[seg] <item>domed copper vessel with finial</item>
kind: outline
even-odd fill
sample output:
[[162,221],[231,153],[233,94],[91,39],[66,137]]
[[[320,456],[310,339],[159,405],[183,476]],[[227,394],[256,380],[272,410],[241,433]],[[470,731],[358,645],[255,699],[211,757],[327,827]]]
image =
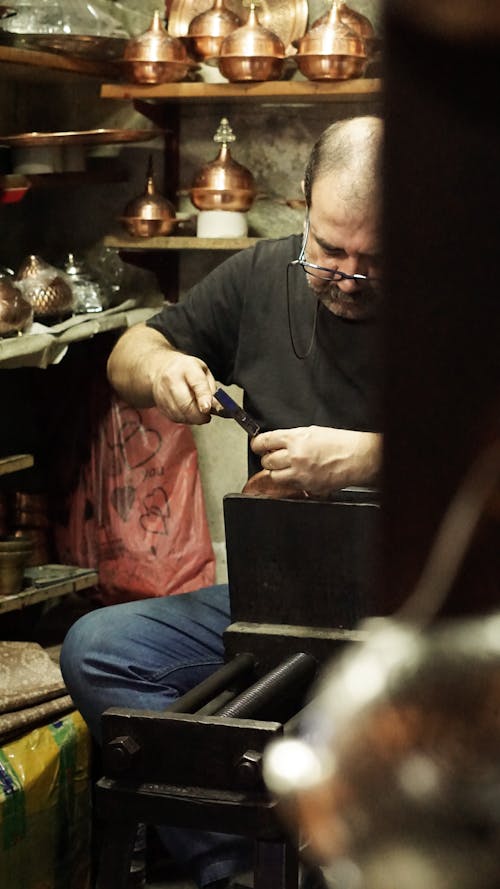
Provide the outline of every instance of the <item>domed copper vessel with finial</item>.
[[159,235],[167,235],[173,230],[177,222],[175,209],[172,203],[156,191],[153,174],[152,163],[152,157],[149,157],[145,189],[143,193],[129,202],[126,206],[123,214],[120,218],[121,223],[132,237],[153,237]]
[[279,36],[273,32],[259,24],[256,8],[259,0],[249,0],[250,9],[247,21],[243,26],[235,30],[224,39],[221,45],[220,54],[216,58],[219,69],[223,76],[232,82],[277,80],[281,76],[285,59],[285,47]]
[[[356,33],[363,39],[368,57],[372,55],[379,43],[373,26],[369,19],[364,15],[348,6],[345,2],[341,2],[338,11],[340,21],[350,29]],[[313,22],[312,29],[327,23],[331,10],[330,9]]]
[[150,27],[143,33],[137,37],[129,39],[125,47],[122,62],[125,75],[130,81],[145,84],[154,84],[180,81],[185,77],[191,67],[195,67],[195,63],[189,57],[185,46],[180,39],[170,36],[160,17],[160,12],[156,10]]
[[225,6],[224,0],[214,0],[213,5],[207,10],[195,16],[189,24],[188,35],[188,45],[194,57],[201,60],[213,57],[219,54],[224,38],[242,25],[241,19]]
[[190,190],[190,198],[195,207],[201,210],[220,210],[244,212],[249,209],[255,198],[256,190],[252,173],[232,158],[229,143],[234,142],[236,138],[226,118],[222,118],[219,126],[213,138],[216,143],[220,143],[220,150],[214,161],[205,165],[195,177]]
[[298,43],[298,51],[294,58],[302,74],[310,80],[339,80],[360,77],[365,69],[367,54],[364,39],[341,20],[339,0],[333,0],[331,9],[325,22],[310,29]]

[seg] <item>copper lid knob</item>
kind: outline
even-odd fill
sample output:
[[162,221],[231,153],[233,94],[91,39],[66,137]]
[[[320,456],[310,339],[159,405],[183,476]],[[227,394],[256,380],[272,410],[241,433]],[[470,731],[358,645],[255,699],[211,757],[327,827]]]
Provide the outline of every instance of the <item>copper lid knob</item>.
[[220,144],[220,150],[214,161],[205,165],[194,178],[190,191],[190,198],[195,207],[201,210],[224,210],[242,212],[247,211],[252,204],[256,193],[253,175],[249,170],[234,160],[231,155],[229,143],[234,142],[236,138],[226,118],[222,118],[219,126],[213,138],[215,142]]

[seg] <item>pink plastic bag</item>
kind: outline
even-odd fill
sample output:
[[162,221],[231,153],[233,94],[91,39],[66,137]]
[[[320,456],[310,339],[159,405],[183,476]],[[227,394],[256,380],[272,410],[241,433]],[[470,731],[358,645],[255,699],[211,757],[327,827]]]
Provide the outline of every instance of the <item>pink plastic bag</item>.
[[96,568],[99,573],[99,602],[107,604],[184,592],[213,584],[215,575],[215,561],[207,520],[194,439],[189,427],[173,423],[156,409],[132,409],[112,396],[105,410],[98,404],[94,412],[90,460],[82,468],[76,490],[70,495],[67,527],[56,527],[56,541],[60,559],[67,563]]

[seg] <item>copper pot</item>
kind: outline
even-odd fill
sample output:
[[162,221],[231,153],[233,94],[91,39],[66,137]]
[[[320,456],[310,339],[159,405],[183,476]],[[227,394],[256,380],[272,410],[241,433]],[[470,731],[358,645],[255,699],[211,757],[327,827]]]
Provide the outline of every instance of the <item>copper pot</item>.
[[216,56],[220,53],[222,43],[224,38],[242,25],[241,19],[226,7],[223,0],[214,0],[212,7],[193,18],[189,25],[188,34],[188,45],[195,58],[204,59]]
[[32,304],[23,294],[20,288],[15,285],[8,277],[0,276],[0,336],[18,333],[23,331],[33,320],[34,312]]
[[[341,1],[338,11],[340,21],[363,39],[368,57],[372,54],[378,43],[373,25],[368,18],[358,11],[351,8],[345,3]],[[327,23],[332,9],[330,9],[313,23],[312,29]]]
[[122,62],[125,75],[133,82],[151,84],[180,81],[185,77],[190,68],[194,66],[193,60],[189,58],[186,48],[181,40],[170,36],[161,20],[159,11],[156,9],[151,25],[143,34],[129,40],[125,46]]
[[256,3],[252,0],[248,19],[245,25],[235,30],[224,39],[221,46],[220,54],[216,59],[220,72],[231,82],[255,81],[263,81],[280,78],[283,69],[285,58],[285,47],[278,35],[259,24],[256,11]]
[[361,36],[341,21],[339,0],[334,0],[326,22],[310,29],[299,42],[298,49],[295,59],[301,73],[311,80],[332,80],[347,79],[361,76],[364,71],[367,57],[365,44]]
[[73,307],[73,291],[61,272],[38,256],[32,254],[25,259],[18,270],[14,280],[19,282],[24,295],[32,304],[35,318],[40,317],[45,318],[66,316],[71,314]]
[[214,137],[214,141],[221,144],[220,151],[214,161],[205,165],[194,178],[189,194],[192,202],[199,210],[224,210],[242,212],[247,211],[253,203],[256,193],[253,175],[249,170],[234,160],[231,155],[229,143],[236,140],[227,118],[222,118],[218,129]]
[[175,209],[172,203],[156,191],[152,169],[152,160],[150,156],[147,171],[145,191],[126,205],[124,213],[120,218],[122,224],[132,237],[152,237],[156,235],[165,235],[171,233],[177,222]]

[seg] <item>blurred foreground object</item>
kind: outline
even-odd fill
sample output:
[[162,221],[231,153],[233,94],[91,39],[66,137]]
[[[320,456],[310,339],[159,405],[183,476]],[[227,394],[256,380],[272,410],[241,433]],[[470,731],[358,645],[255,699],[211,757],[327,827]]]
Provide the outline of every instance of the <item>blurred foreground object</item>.
[[269,788],[282,798],[285,815],[300,826],[312,858],[328,865],[326,873],[337,889],[448,889],[472,889],[498,886],[500,827],[499,702],[500,680],[500,614],[487,618],[448,622],[424,633],[391,619],[374,619],[365,623],[367,642],[351,648],[324,678],[304,720],[304,739],[279,741],[267,748],[265,775]]

